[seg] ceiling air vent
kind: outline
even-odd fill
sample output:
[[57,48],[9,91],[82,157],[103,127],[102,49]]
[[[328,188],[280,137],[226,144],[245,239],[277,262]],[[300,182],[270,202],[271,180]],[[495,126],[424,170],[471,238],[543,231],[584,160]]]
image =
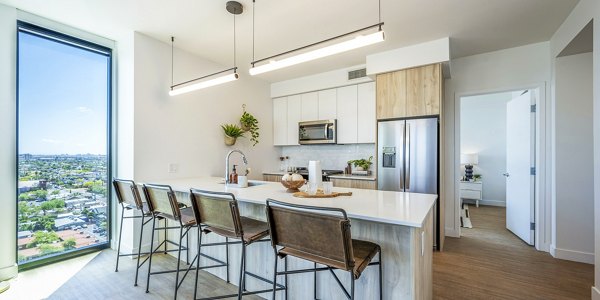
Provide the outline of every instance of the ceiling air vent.
[[362,68],[364,69],[360,69],[351,71],[348,72],[348,80],[351,80],[359,78],[366,77],[366,68]]

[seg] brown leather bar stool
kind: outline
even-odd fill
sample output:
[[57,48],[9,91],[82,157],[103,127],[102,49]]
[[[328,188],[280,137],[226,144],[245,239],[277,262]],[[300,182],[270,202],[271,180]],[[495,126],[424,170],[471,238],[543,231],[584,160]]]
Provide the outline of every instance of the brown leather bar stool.
[[[379,245],[367,241],[351,239],[350,222],[344,209],[297,205],[268,199],[266,209],[272,245],[276,254],[273,283],[276,284],[278,275],[283,275],[323,271],[330,271],[336,281],[348,299],[354,299],[355,280],[359,278],[368,265],[379,265],[379,283],[380,299],[382,299],[382,274],[381,249]],[[277,257],[283,258],[289,255],[315,263],[315,268],[277,272]],[[338,269],[350,272],[351,282],[350,292],[349,293],[332,269]],[[372,262],[372,259],[379,253],[379,262]],[[316,268],[317,263],[326,267]],[[316,298],[316,278],[315,280],[315,300]],[[272,298],[275,299],[275,291]]]
[[[117,199],[121,207],[121,217],[119,231],[118,245],[115,272],[118,272],[119,260],[121,256],[130,256],[137,255],[137,263],[135,279],[135,286],[137,286],[140,263],[140,256],[143,254],[149,254],[149,252],[141,252],[142,238],[145,225],[152,220],[152,213],[147,205],[147,203],[142,201],[140,194],[134,181],[130,180],[116,179],[113,179],[113,185]],[[121,254],[120,250],[121,248],[121,240],[123,224],[123,219],[137,219],[141,218],[140,234],[138,248],[138,253]],[[131,210],[136,209],[140,211],[141,215],[134,215],[125,217],[124,214],[125,210]]]
[[[224,295],[215,297],[203,298],[200,300],[234,297],[241,299],[243,295],[250,295],[285,289],[284,285],[274,285],[272,289],[267,289],[256,291],[246,291],[245,287],[247,275],[270,284],[274,284],[272,281],[250,272],[246,271],[246,247],[251,244],[257,242],[266,242],[270,240],[262,238],[268,237],[269,232],[267,223],[262,221],[240,216],[237,200],[234,195],[230,193],[206,191],[195,189],[190,189],[190,198],[196,219],[201,224],[206,226],[201,232],[206,234],[213,233],[231,239],[239,240],[242,247],[239,284],[237,294]],[[201,248],[207,244],[202,244],[201,238],[202,234],[198,240],[198,256],[201,255]],[[197,270],[201,269],[200,264],[198,259],[197,264]],[[197,288],[198,271],[196,277],[196,286]],[[233,244],[231,242],[223,244]]]
[[[188,273],[193,268],[194,260],[186,270],[180,281],[179,278],[179,272],[185,271],[180,268],[182,250],[189,252],[189,243],[184,246],[182,244],[183,239],[189,237],[188,233],[192,228],[196,227],[196,221],[192,207],[186,207],[178,202],[174,192],[171,187],[167,185],[149,184],[144,184],[143,188],[150,210],[153,214],[153,227],[151,241],[151,252],[149,258],[149,263],[146,290],[148,294],[151,275],[170,273],[176,273],[174,299],[177,299],[177,294],[178,290]],[[177,268],[174,270],[151,272],[153,254],[160,251],[157,250],[168,242],[178,248],[173,251],[178,251],[177,262]],[[164,229],[179,229],[179,241],[175,242],[168,240],[165,234],[165,239],[155,249],[153,244],[154,240],[154,231]],[[156,220],[161,218],[167,219],[177,223],[177,226],[167,226],[165,221],[165,228],[156,228]],[[166,247],[164,252],[168,251]],[[189,262],[189,253],[188,255],[188,264]]]

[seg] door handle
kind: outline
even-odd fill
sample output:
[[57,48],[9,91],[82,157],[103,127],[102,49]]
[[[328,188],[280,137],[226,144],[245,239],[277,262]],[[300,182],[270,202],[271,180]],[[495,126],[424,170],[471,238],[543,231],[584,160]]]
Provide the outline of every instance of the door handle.
[[411,176],[410,178],[411,172],[410,174],[411,167],[410,169],[411,159],[411,149],[410,151],[411,146],[410,125],[411,124],[407,122],[406,127],[406,141],[407,147],[406,145],[407,157],[406,163],[407,167],[406,176],[405,182],[406,180],[406,189],[410,189],[410,184]]
[[509,176],[510,178],[510,174],[508,173],[503,173],[502,175],[508,178]]

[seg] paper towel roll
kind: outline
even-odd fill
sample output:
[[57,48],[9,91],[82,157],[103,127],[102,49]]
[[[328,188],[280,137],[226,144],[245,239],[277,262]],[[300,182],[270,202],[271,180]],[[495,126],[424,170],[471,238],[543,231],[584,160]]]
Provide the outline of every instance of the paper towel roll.
[[322,183],[322,172],[321,165],[320,161],[309,161],[308,169],[309,175],[309,181],[312,182],[316,183],[318,187],[320,187]]

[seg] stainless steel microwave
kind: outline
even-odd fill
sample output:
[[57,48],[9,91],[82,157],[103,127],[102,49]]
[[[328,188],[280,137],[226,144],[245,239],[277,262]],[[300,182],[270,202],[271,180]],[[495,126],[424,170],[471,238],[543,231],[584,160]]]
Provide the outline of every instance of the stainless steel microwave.
[[324,120],[304,122],[299,122],[299,144],[337,144],[337,120],[333,119],[334,120]]

